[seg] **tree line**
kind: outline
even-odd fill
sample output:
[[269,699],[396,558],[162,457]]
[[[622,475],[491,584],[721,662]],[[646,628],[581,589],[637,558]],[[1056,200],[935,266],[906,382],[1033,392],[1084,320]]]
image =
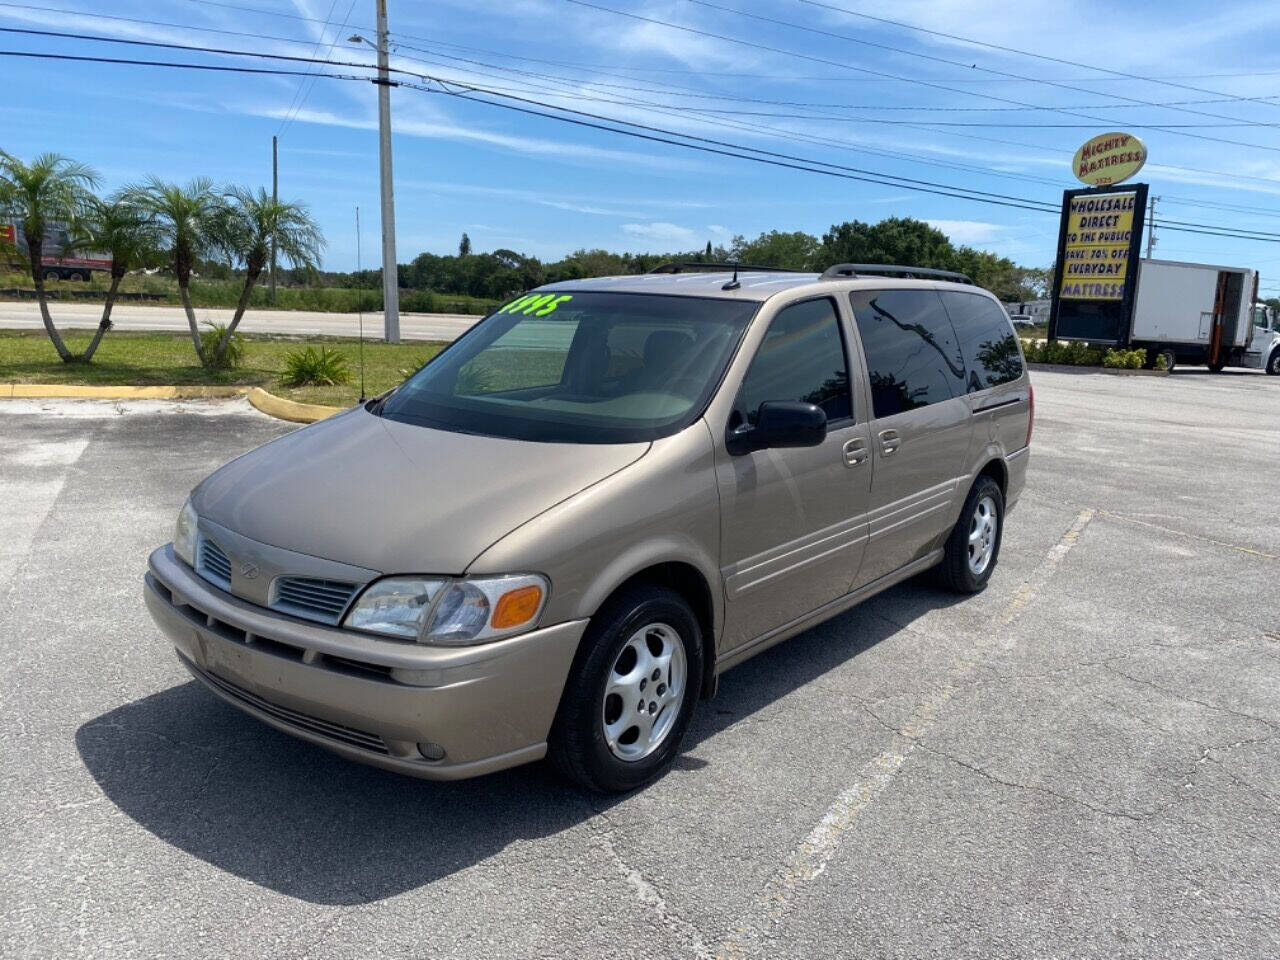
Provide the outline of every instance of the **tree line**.
[[[27,261],[45,330],[62,362],[90,362],[111,323],[110,316],[123,277],[130,271],[152,266],[166,265],[176,279],[197,358],[207,368],[227,365],[228,349],[258,280],[270,262],[273,246],[279,260],[299,270],[317,270],[325,240],[305,204],[274,199],[262,188],[255,190],[237,185],[216,186],[208,178],[196,178],[183,185],[152,177],[103,197],[94,192],[100,177],[89,166],[49,152],[27,162],[0,150],[0,207],[15,220],[18,248],[4,253]],[[86,351],[76,356],[67,348],[51,315],[45,287],[43,257],[55,227],[67,237],[58,254],[74,250],[102,253],[111,259],[110,280],[99,325]],[[211,259],[224,259],[237,268],[243,284],[231,322],[202,338],[191,301],[190,282],[197,265]]]
[[[456,254],[421,253],[409,263],[399,265],[399,284],[402,288],[501,300],[542,284],[588,277],[643,273],[663,263],[675,261],[732,262],[818,272],[838,262],[896,264],[962,272],[1009,303],[1046,297],[1052,270],[1017,266],[1010,258],[952,243],[943,231],[913,218],[888,218],[872,225],[856,220],[835,224],[820,238],[804,232],[767,231],[752,239],[736,235],[728,246],[709,243],[701,250],[660,253],[616,253],[601,249],[580,249],[552,263],[507,248],[476,254],[464,232]],[[374,289],[381,286],[380,269],[322,275],[326,283]]]

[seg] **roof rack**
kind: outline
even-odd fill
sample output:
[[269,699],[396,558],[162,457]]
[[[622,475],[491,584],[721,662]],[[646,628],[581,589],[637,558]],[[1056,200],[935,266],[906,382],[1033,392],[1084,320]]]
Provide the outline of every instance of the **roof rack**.
[[943,280],[971,285],[975,285],[973,280],[965,274],[938,269],[909,266],[874,264],[860,264],[841,263],[832,266],[822,273],[821,279],[852,279],[863,275],[900,277],[905,278]]
[[677,261],[662,264],[647,271],[649,274],[693,272],[700,271],[727,272],[775,272],[796,273],[803,272],[787,268],[730,262],[721,262]]

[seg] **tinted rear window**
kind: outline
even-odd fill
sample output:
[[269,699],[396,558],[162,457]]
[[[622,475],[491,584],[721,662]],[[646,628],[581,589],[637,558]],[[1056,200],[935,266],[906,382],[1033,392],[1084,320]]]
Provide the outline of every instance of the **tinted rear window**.
[[969,393],[1017,380],[1023,373],[1022,359],[1017,339],[1002,307],[990,298],[976,294],[946,291],[940,294],[957,334],[968,369],[966,388]]
[[949,399],[964,392],[964,364],[954,331],[937,293],[931,290],[861,290],[850,293],[850,297],[866,359],[872,392],[874,417],[881,418]]

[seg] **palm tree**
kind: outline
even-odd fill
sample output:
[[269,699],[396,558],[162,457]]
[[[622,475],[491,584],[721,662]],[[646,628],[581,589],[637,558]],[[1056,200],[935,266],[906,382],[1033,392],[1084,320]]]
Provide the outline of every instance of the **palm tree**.
[[206,364],[218,365],[250,301],[253,288],[270,260],[273,244],[279,256],[295,269],[317,269],[324,241],[317,224],[304,204],[273,199],[262,187],[255,191],[242,188],[230,188],[227,194],[228,199],[222,235],[227,248],[245,267],[244,285],[233,316],[211,356],[205,358]]
[[60,358],[66,363],[75,359],[65,345],[50,315],[45,287],[42,261],[45,235],[55,223],[73,223],[81,213],[98,178],[92,168],[54,153],[41,154],[28,164],[6,152],[0,150],[0,207],[15,216],[19,221],[44,327]]
[[130,188],[127,192],[131,202],[153,219],[162,247],[168,251],[168,259],[178,284],[180,296],[188,321],[191,338],[198,357],[204,361],[199,330],[190,297],[190,279],[196,260],[207,258],[225,249],[224,229],[226,218],[226,205],[223,197],[215,191],[209,178],[197,178],[184,185],[164,181],[152,176],[144,184]]
[[110,317],[121,281],[128,271],[153,264],[161,256],[159,233],[154,220],[135,204],[128,193],[119,192],[107,199],[92,198],[73,230],[71,245],[78,249],[109,253],[112,261],[110,285],[106,295],[102,317],[91,343],[80,359],[89,363],[106,332],[112,327]]

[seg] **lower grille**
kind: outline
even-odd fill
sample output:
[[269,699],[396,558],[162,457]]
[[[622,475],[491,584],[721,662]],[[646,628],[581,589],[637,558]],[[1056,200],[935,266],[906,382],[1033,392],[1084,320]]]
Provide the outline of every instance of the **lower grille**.
[[315,578],[293,577],[281,577],[276,580],[272,606],[294,615],[327,623],[336,623],[355,592],[357,585],[347,582]]
[[231,578],[231,563],[224,551],[212,540],[201,536],[199,544],[198,571],[208,580],[225,589],[229,589]]
[[268,701],[223,678],[202,669],[188,660],[187,664],[199,677],[211,686],[232,698],[297,729],[320,735],[328,739],[383,755],[390,755],[384,740],[376,734],[317,718]]

